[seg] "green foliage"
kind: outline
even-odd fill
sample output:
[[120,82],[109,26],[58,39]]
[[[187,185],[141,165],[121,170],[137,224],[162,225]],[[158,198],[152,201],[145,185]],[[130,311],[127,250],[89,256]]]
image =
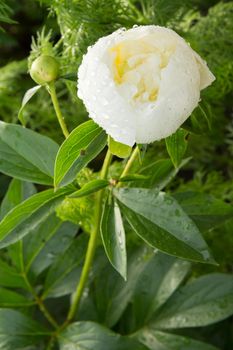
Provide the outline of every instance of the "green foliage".
[[11,18],[12,12],[13,12],[11,8],[8,5],[6,1],[7,0],[1,0],[0,5],[0,22],[11,23],[15,23]]
[[26,122],[23,115],[23,111],[26,105],[30,100],[37,92],[41,87],[40,85],[37,85],[32,88],[26,91],[26,92],[23,98],[21,107],[18,114],[18,118],[23,126],[26,126]]
[[[227,129],[231,128],[231,120],[230,111],[232,108],[232,102],[231,95],[233,91],[233,67],[232,63],[233,57],[233,51],[230,44],[233,30],[233,3],[231,1],[226,3],[221,2],[210,8],[206,16],[201,16],[198,14],[189,20],[189,23],[185,29],[186,35],[192,46],[196,50],[204,57],[212,71],[216,75],[216,80],[212,86],[203,93],[203,101],[201,104],[201,109],[196,109],[190,120],[192,124],[192,128],[200,134],[205,133],[206,137],[193,137],[193,145],[192,149],[195,156],[198,155],[211,171],[213,169],[212,164],[216,164],[214,168],[222,169],[225,168],[232,173],[232,162],[231,160],[229,142],[227,138]],[[225,157],[218,157],[219,149],[223,144],[227,149]]]
[[127,277],[126,275],[127,273],[127,258],[126,254],[125,233],[123,224],[120,210],[116,202],[112,201],[111,199],[107,198],[104,208],[102,217],[100,230],[103,243],[105,250],[110,262],[114,267],[122,276],[126,281]]
[[[220,320],[226,317],[227,313],[230,312],[231,306],[233,302],[232,294],[233,286],[233,280],[231,276],[220,274],[211,274],[209,275],[203,276],[181,288],[170,299],[166,306],[163,307],[159,313],[156,320],[152,320],[152,324],[159,328],[165,329],[193,327],[203,326]],[[224,306],[227,305],[227,312]]]
[[130,156],[132,149],[133,148],[127,145],[122,144],[114,140],[113,138],[109,137],[108,140],[108,146],[112,154],[118,156],[120,158],[126,158]]
[[21,349],[30,347],[31,349],[35,349],[36,344],[40,343],[48,334],[48,333],[39,323],[32,320],[21,313],[10,309],[0,309],[0,329],[1,335],[0,346],[6,350],[15,349]]
[[[232,311],[232,277],[222,274],[212,274],[184,283],[190,270],[190,263],[141,247],[141,249],[130,251],[129,258],[128,280],[126,285],[121,278],[113,274],[107,262],[101,264],[98,272],[94,277],[89,287],[88,294],[83,301],[81,310],[85,317],[81,320],[91,319],[96,322],[100,322],[121,330],[125,335],[131,334],[150,349],[154,350],[161,343],[175,349],[179,349],[190,343],[196,349],[198,345],[205,350],[205,345],[189,338],[184,338],[179,335],[170,335],[169,329],[172,328],[174,334],[175,328],[193,326],[197,327],[220,319]],[[103,290],[102,279],[103,274],[105,278],[105,287]],[[101,253],[96,261],[100,264],[102,258]],[[206,344],[206,349],[214,348]],[[164,333],[159,333],[161,327]],[[198,332],[194,333],[198,338]]]
[[168,153],[175,167],[177,168],[180,164],[186,151],[187,147],[187,138],[188,134],[185,130],[181,129],[179,129],[176,133],[170,136],[165,140]]
[[72,242],[64,253],[59,255],[57,261],[52,265],[48,271],[45,279],[43,292],[40,298],[44,299],[53,297],[54,298],[65,295],[70,294],[74,291],[80,277],[81,267],[84,259],[84,255],[86,250],[87,244],[87,236],[83,235]]
[[0,68],[0,115],[3,120],[7,122],[17,122],[17,114],[20,107],[20,102],[22,94],[20,84],[22,80],[22,75],[26,74],[27,68],[27,63],[26,60],[16,61],[11,62]]
[[91,120],[90,120],[73,130],[69,137],[66,139],[60,148],[56,158],[55,166],[54,179],[54,187],[61,187],[68,184],[72,182],[80,171],[94,158],[99,154],[106,145],[107,139],[105,132],[97,125]]
[[70,198],[78,198],[86,196],[99,191],[109,185],[109,183],[107,180],[101,179],[95,179],[97,180],[93,180],[88,183],[84,184],[81,189],[78,190],[70,195]]
[[9,212],[3,219],[0,224],[0,239],[1,241],[0,246],[4,247],[16,242],[29,233],[35,229],[53,212],[55,207],[59,204],[66,195],[71,193],[73,189],[66,189],[68,188],[55,192],[51,189],[34,195],[18,205]]
[[136,23],[135,20],[135,15],[129,3],[119,0],[103,1],[105,0],[83,0],[79,1],[71,0],[66,1],[46,0],[46,3],[51,6],[52,10],[56,13],[63,40],[63,54],[64,66],[67,66],[67,71],[72,64],[76,72],[76,70],[88,46],[92,44],[100,37],[108,34],[120,27],[125,26],[130,26]]
[[58,145],[50,139],[18,125],[3,123],[5,122],[0,122],[0,147],[1,153],[0,170],[4,173],[10,176],[21,179],[37,183],[48,184],[52,184],[53,170],[56,153],[58,149]]
[[207,350],[216,350],[217,348],[211,345],[185,337],[178,335],[168,333],[158,330],[150,328],[151,329],[144,329],[137,334],[137,338],[151,350],[163,349],[176,350],[186,350],[188,345],[188,350],[200,350],[198,349]]
[[196,4],[196,0],[143,0],[139,2],[141,6],[144,15],[146,19],[149,23],[147,24],[157,24],[163,26],[175,26],[179,22],[180,22],[189,9],[195,8]]
[[132,188],[130,189],[122,189],[113,192],[118,200],[122,209],[129,223],[138,235],[150,245],[166,253],[195,261],[214,263],[214,260],[209,252],[206,244],[202,238],[197,228],[187,215],[172,197],[164,193],[157,190],[137,189]]
[[60,346],[60,350],[64,350],[71,346],[75,349],[85,348],[85,349],[89,350],[93,349],[93,345],[96,350],[101,350],[105,346],[113,350],[128,350],[132,349],[139,350],[146,350],[147,348],[142,344],[128,337],[124,337],[117,334],[115,334],[102,326],[99,325],[92,322],[78,322],[80,323],[75,323],[67,328],[68,329],[61,334]]
[[231,40],[233,29],[233,6],[232,2],[226,3],[221,2],[210,9],[207,17],[201,17],[195,25],[190,27],[190,39],[194,49],[197,49],[205,59],[213,72],[217,78],[214,86],[205,94],[210,94],[210,98],[218,101],[223,98],[227,94],[232,92],[233,86],[232,82],[233,72],[233,67],[232,63],[233,55],[233,51],[229,47]]

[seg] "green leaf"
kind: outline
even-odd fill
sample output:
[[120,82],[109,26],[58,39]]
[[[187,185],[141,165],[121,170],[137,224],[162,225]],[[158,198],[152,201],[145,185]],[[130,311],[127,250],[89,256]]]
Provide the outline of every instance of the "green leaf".
[[3,200],[2,200],[0,212],[0,217],[1,219],[13,208],[24,200],[36,193],[36,189],[34,185],[31,183],[24,182],[20,180],[16,179],[13,179],[10,184]]
[[232,276],[224,274],[214,273],[199,278],[176,291],[176,292],[168,301],[164,306],[158,316],[153,321],[153,325],[158,328],[162,328],[166,329],[175,328],[196,327],[205,326],[222,320],[233,314],[233,280]]
[[55,207],[62,201],[64,197],[72,192],[72,189],[65,189],[61,190],[54,193],[53,189],[44,191],[34,195],[28,199],[21,203],[9,212],[3,219],[0,223],[0,246],[1,248],[16,242],[29,233],[34,231],[41,223],[48,218],[50,214],[54,211]]
[[[77,234],[77,225],[67,222],[63,222],[57,218],[55,213],[51,213],[46,220],[39,224],[34,230],[33,235],[26,236],[20,244],[17,243],[8,247],[8,253],[12,260],[12,262],[20,271],[22,267],[22,257],[26,272],[31,272],[35,275],[39,274],[56,260],[58,256],[68,248],[72,239]],[[1,208],[1,213],[3,216],[17,205],[36,192],[36,190],[33,184],[21,181],[17,179],[13,179],[3,200]],[[17,274],[17,270],[13,273]]]
[[70,183],[74,180],[80,170],[84,167],[93,159],[99,154],[106,144],[107,137],[104,131],[97,125],[91,120],[82,124],[72,131],[68,138],[64,142],[61,146],[58,152],[55,164],[55,168],[54,181],[55,187],[60,187]]
[[55,213],[52,213],[45,221],[40,224],[33,234],[25,237],[23,241],[23,251],[24,263],[26,272],[28,271],[33,272],[34,275],[38,275],[60,257],[60,256],[69,246],[77,232],[77,225],[67,222],[62,223]]
[[147,263],[137,278],[137,282],[134,289],[133,295],[131,298],[131,306],[130,310],[126,311],[127,315],[127,324],[132,327],[128,330],[131,333],[147,324],[158,309],[163,305],[179,286],[186,276],[190,269],[191,265],[188,261],[180,260],[157,251]]
[[187,135],[188,135],[187,131],[183,130],[184,129],[179,129],[173,134],[165,139],[167,150],[170,157],[173,163],[176,168],[178,167],[186,151],[187,147]]
[[77,285],[80,276],[81,270],[82,265],[86,251],[87,245],[88,240],[86,235],[82,234],[81,236],[74,240],[64,254],[60,255],[59,259],[52,265],[47,274],[44,286],[44,290],[42,296],[43,299],[51,297],[56,297],[72,293]]
[[[129,246],[127,269],[127,284],[122,278],[112,267],[106,257],[103,250],[99,248],[95,257],[95,263],[93,267],[92,279],[92,283],[90,284],[88,289],[89,293],[88,298],[83,299],[83,304],[81,304],[80,313],[82,316],[87,314],[86,319],[89,320],[91,319],[107,325],[109,327],[113,327],[119,320],[131,299],[141,274],[150,259],[153,257],[154,253],[152,249],[144,245],[136,249],[131,250]],[[103,286],[103,275],[104,277],[104,289]]]
[[108,186],[109,185],[109,181],[102,179],[95,179],[97,180],[93,180],[83,185],[82,188],[76,191],[69,196],[69,198],[78,198],[89,195],[102,189]]
[[119,182],[126,182],[135,181],[133,182],[138,181],[144,181],[148,179],[148,176],[143,175],[139,174],[129,174],[125,176],[124,176],[119,179]]
[[147,350],[146,347],[135,340],[122,336],[118,334],[114,333],[108,329],[96,323],[92,322],[76,322],[69,326],[68,326],[66,330],[61,333],[59,341],[60,345],[60,350],[65,350],[69,349],[76,350],[101,350],[105,349],[118,350]]
[[114,190],[114,194],[119,201],[122,211],[131,226],[138,235],[150,245],[166,253],[190,260],[208,263],[215,263],[209,252],[208,247],[196,226],[179,205],[174,198],[164,193],[156,190],[133,188],[126,189],[121,188]]
[[10,266],[5,262],[1,260],[0,261],[0,285],[5,287],[9,287],[18,288],[28,289],[24,279],[22,276],[14,267]]
[[136,333],[135,338],[145,345],[151,350],[217,350],[217,348],[209,344],[204,343],[190,338],[178,335],[167,333],[148,327],[141,330]]
[[17,293],[13,291],[8,290],[0,287],[0,307],[8,308],[26,307],[31,306],[35,303],[33,301],[24,296]]
[[231,205],[226,203],[221,200],[217,199],[211,195],[203,193],[197,192],[181,192],[174,195],[174,196],[178,202],[185,211],[192,219],[196,223],[199,228],[203,230],[207,230],[215,227],[221,224],[227,220],[233,217],[233,209]]
[[23,111],[25,106],[29,101],[37,92],[41,87],[41,85],[37,85],[30,89],[26,91],[26,92],[23,98],[22,102],[21,107],[18,113],[18,118],[24,127],[26,124],[26,122],[23,115]]
[[110,152],[114,155],[115,155],[120,158],[125,158],[129,157],[132,151],[132,147],[129,146],[116,141],[110,136],[108,138],[108,145]]
[[176,169],[174,167],[171,160],[169,159],[161,159],[152,163],[149,165],[144,167],[140,170],[140,174],[147,176],[149,178],[140,186],[144,187],[155,187],[161,190],[166,187],[177,174],[181,168],[187,164],[190,160],[192,158],[185,158]]
[[28,317],[17,311],[9,309],[0,309],[0,348],[6,350],[20,350],[33,345],[33,350],[35,345],[42,342],[49,333],[38,323],[34,321]]
[[53,171],[56,154],[58,150],[58,145],[50,139],[35,132],[18,125],[5,123],[1,121],[0,124],[0,171],[7,175],[20,179],[41,184],[51,185],[53,182]]
[[126,280],[127,272],[127,259],[126,252],[125,233],[120,211],[119,207],[115,201],[109,204],[109,199],[107,198],[104,208],[101,223],[101,235],[106,254],[109,260],[115,269],[120,273],[122,277]]

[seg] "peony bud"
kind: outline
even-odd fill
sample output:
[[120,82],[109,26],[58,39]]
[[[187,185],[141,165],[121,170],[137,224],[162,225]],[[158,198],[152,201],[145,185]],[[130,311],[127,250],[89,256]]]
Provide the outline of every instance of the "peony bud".
[[122,29],[98,40],[96,44],[88,49],[87,53],[84,57],[78,72],[78,96],[83,100],[91,118],[104,129],[114,140],[130,146],[136,143],[149,143],[166,137],[174,133],[189,116],[198,104],[200,97],[200,91],[210,85],[215,79],[206,64],[197,53],[192,50],[182,37],[172,30],[163,27],[153,26],[140,26],[126,31]]
[[58,78],[59,70],[59,64],[57,60],[54,57],[46,55],[41,55],[43,56],[40,56],[33,62],[30,70],[30,74],[32,78],[37,84],[42,85],[53,81],[57,79]]

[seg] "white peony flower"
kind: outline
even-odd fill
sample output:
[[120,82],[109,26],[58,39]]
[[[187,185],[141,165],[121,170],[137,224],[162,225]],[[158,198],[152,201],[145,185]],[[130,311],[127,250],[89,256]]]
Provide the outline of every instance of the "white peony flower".
[[98,40],[94,46],[88,48],[88,52],[84,57],[78,72],[78,95],[84,102],[90,117],[105,130],[114,140],[131,146],[135,143],[149,143],[166,137],[175,132],[190,115],[200,100],[200,91],[210,85],[215,79],[214,75],[210,72],[205,61],[174,31],[163,27],[150,25],[135,27],[129,30],[122,29]]

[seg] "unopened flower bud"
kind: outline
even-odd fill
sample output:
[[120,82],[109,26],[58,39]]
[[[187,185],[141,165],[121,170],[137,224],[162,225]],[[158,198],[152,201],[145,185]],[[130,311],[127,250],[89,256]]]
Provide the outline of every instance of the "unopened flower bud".
[[59,70],[59,64],[58,62],[54,57],[46,55],[41,55],[33,62],[30,70],[30,74],[32,78],[37,84],[42,85],[49,83],[57,79],[58,78]]

